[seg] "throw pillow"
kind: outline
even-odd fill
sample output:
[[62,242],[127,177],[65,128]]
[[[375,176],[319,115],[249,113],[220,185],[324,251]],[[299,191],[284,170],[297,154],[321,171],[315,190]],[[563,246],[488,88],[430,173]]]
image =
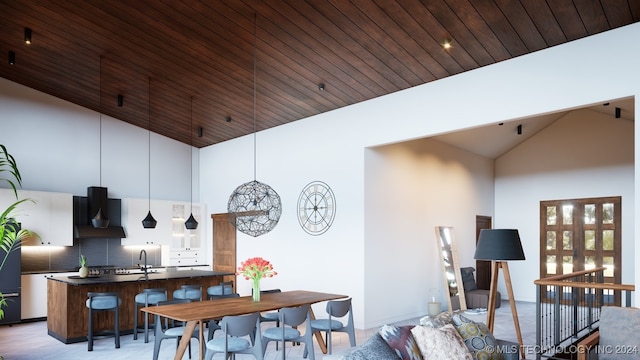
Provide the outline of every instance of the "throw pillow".
[[474,360],[504,360],[504,356],[499,351],[496,340],[484,323],[475,322],[465,317],[461,314],[455,314],[452,319],[453,324],[463,339]]
[[464,267],[460,269],[463,283],[463,288],[465,292],[468,291],[476,290],[477,286],[476,281],[473,274],[475,270],[473,267]]
[[400,359],[405,360],[423,360],[420,350],[417,345],[413,336],[411,333],[412,326],[404,326],[384,325],[379,331],[380,336],[382,337],[391,349],[393,349]]
[[395,352],[391,349],[380,335],[379,333],[376,333],[368,339],[364,344],[342,357],[343,360],[388,360],[397,359],[398,357]]
[[414,337],[424,359],[435,360],[471,360],[472,356],[466,346],[463,340],[453,325],[448,324],[439,328],[435,328],[427,326],[415,326],[411,331]]
[[448,312],[443,312],[434,317],[426,316],[420,319],[420,325],[424,326],[428,326],[438,328],[448,324],[452,324],[452,313]]

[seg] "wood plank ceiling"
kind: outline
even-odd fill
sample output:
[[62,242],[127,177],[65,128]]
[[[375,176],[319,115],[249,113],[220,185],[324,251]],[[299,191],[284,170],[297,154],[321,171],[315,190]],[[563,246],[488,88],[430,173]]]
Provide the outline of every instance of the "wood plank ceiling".
[[[46,93],[188,144],[201,147],[252,133],[254,129],[254,74],[255,78],[255,129],[262,130],[429,82],[636,22],[640,21],[640,0],[423,0],[263,0],[230,0],[226,1],[166,0],[142,1],[116,0],[0,0],[0,51],[7,56],[11,51],[16,56],[13,66],[6,59],[0,63],[0,76]],[[32,29],[32,44],[25,45],[24,28]],[[444,51],[442,42],[452,40],[452,48]],[[117,95],[123,95],[123,106],[118,106]]]

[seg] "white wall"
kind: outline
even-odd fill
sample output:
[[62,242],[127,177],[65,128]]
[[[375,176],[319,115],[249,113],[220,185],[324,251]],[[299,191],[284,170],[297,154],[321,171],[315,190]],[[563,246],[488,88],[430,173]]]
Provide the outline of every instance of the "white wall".
[[510,262],[510,272],[517,274],[518,281],[513,281],[513,290],[518,300],[535,301],[535,287],[531,286],[532,282],[539,277],[539,252],[540,236],[539,211],[540,201],[597,197],[622,196],[622,282],[627,284],[634,283],[635,224],[634,197],[634,123],[623,118],[617,119],[592,110],[585,109],[571,112],[496,160],[495,228],[518,228],[527,260],[522,262]]
[[[640,94],[640,69],[635,64],[640,55],[640,23],[629,26],[478,69],[271,129],[258,134],[258,179],[272,186],[281,195],[284,208],[280,224],[270,233],[255,239],[242,235],[238,237],[238,260],[259,254],[273,261],[280,274],[269,281],[273,287],[285,289],[301,288],[350,294],[354,299],[356,326],[365,327],[375,322],[369,320],[369,309],[386,309],[388,313],[376,315],[376,319],[400,317],[414,312],[427,298],[414,298],[415,303],[387,309],[380,298],[366,296],[365,286],[387,286],[384,282],[377,284],[376,277],[368,272],[364,260],[367,244],[365,219],[370,209],[365,206],[365,148],[422,138],[450,131],[563,110]],[[252,146],[250,136],[201,149],[201,198],[213,212],[225,212],[228,198],[235,186],[252,179]],[[337,217],[331,229],[320,237],[309,236],[300,229],[296,219],[296,199],[304,184],[314,180],[324,181],[332,187],[337,198]],[[416,286],[414,278],[399,273],[395,280],[402,289],[409,289]],[[533,287],[529,273],[514,272],[512,281]],[[249,293],[249,283],[239,280],[240,292]],[[408,251],[399,247],[397,257],[406,256]],[[640,202],[634,192],[633,208]],[[632,236],[640,225],[634,224]],[[637,248],[634,257],[640,259]]]
[[429,291],[432,287],[440,291],[439,301],[447,308],[446,294],[435,232],[435,226],[453,226],[460,266],[474,266],[476,215],[493,215],[493,160],[485,158],[437,141],[426,139],[368,149],[365,153],[365,240],[364,249],[365,269],[364,290],[366,302],[364,312],[367,328],[388,323],[421,316],[427,313],[427,301],[430,295]]
[[[258,179],[272,186],[282,197],[283,213],[279,225],[270,233],[255,239],[241,234],[238,238],[238,260],[259,254],[272,261],[280,275],[264,282],[263,287],[300,288],[353,295],[357,328],[366,327],[371,321],[365,317],[366,309],[385,309],[384,299],[365,297],[365,286],[382,286],[365,268],[365,218],[369,211],[365,203],[365,170],[366,148],[432,136],[439,133],[567,109],[640,94],[640,69],[636,64],[640,54],[640,23],[628,26],[402,91],[261,132],[257,135],[258,157]],[[25,181],[25,189],[69,192],[84,196],[87,187],[99,183],[98,146],[98,114],[0,78],[0,124],[4,130],[0,139],[19,160]],[[112,197],[146,197],[147,190],[146,132],[103,115],[103,148],[114,152],[102,155],[102,185],[108,187]],[[204,202],[212,213],[226,212],[227,199],[235,187],[253,179],[253,136],[249,136],[201,149],[194,199]],[[189,200],[189,146],[153,134],[152,139],[152,198]],[[307,183],[316,180],[324,181],[331,186],[337,198],[337,215],[333,226],[322,236],[310,236],[299,227],[296,217],[296,204],[299,193]],[[388,309],[389,313],[375,315],[375,319],[394,318],[415,312],[428,299],[416,297],[411,304]],[[398,286],[407,289],[415,287],[415,279],[397,274]],[[514,270],[512,276],[515,283],[530,284],[530,276]],[[238,286],[242,293],[249,294],[249,283],[240,279]],[[632,203],[634,210],[640,203],[640,196],[634,191]],[[639,231],[640,224],[634,223],[631,238]],[[640,247],[635,247],[634,258],[640,260]],[[640,147],[635,146],[634,160],[640,157]],[[211,223],[207,221],[207,238],[211,238]],[[405,256],[400,248],[397,257]],[[634,267],[637,281],[639,268]]]

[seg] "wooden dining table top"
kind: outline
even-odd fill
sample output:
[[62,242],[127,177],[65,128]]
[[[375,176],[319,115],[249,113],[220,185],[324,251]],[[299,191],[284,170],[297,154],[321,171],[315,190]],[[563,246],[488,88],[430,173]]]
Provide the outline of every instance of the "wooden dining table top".
[[[274,293],[267,293],[261,294],[260,301],[254,302],[252,296],[226,298],[185,303],[145,307],[140,310],[144,312],[165,317],[176,320],[186,322],[185,330],[175,355],[174,360],[182,359],[189,342],[192,333],[198,326],[199,332],[199,344],[200,350],[199,359],[203,360],[204,346],[204,322],[213,319],[221,319],[225,316],[230,316],[275,310],[286,307],[293,307],[327,301],[348,298],[348,296],[336,294],[299,290]],[[327,352],[326,344],[319,332],[314,335],[323,353]],[[311,319],[315,318],[312,308],[310,310]]]
[[292,307],[345,298],[349,297],[345,295],[299,290],[274,293],[261,294],[260,301],[254,302],[251,296],[219,299],[177,304],[173,304],[158,306],[153,306],[142,308],[142,311],[185,322],[218,319],[228,315],[239,315],[257,312],[276,310],[285,307]]

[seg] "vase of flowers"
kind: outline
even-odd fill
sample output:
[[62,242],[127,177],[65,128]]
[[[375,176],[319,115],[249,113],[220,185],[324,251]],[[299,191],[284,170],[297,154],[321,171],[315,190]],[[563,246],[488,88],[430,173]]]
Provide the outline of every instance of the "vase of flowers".
[[252,291],[253,301],[260,301],[260,280],[263,278],[269,278],[277,275],[277,273],[270,262],[260,257],[254,257],[242,262],[240,268],[239,266],[237,275],[242,275],[247,280],[252,280]]

